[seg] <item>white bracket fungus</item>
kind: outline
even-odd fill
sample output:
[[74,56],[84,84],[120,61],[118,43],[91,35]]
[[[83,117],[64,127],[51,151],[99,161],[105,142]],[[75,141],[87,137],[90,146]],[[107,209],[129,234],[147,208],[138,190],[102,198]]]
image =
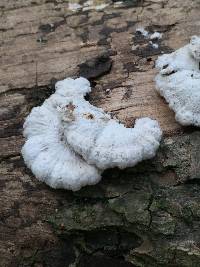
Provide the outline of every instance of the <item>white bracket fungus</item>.
[[194,36],[190,39],[190,43],[174,52],[170,54],[166,54],[159,57],[156,63],[156,67],[160,70],[159,74],[156,77],[156,88],[159,93],[164,97],[169,104],[169,107],[174,110],[176,120],[183,125],[191,125],[200,126],[200,69],[200,37]]
[[134,128],[125,128],[124,125],[113,119],[101,109],[91,105],[84,97],[91,90],[89,82],[83,78],[73,79],[69,78],[56,83],[56,92],[45,101],[42,106],[33,108],[30,114],[27,118],[24,124],[24,135],[27,140],[22,149],[22,154],[27,165],[38,179],[43,181],[54,188],[62,188],[74,190],[78,190],[83,186],[97,183],[100,179],[102,171],[107,168],[114,167],[124,168],[132,166],[143,160],[154,157],[161,138],[161,131],[157,122],[148,118],[137,119]]

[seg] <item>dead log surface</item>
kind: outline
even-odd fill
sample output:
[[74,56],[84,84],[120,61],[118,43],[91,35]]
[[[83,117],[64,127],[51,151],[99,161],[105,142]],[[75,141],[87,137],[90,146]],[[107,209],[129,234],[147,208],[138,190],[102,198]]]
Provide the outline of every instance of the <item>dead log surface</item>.
[[[0,0],[0,145],[1,149],[0,164],[0,267],[72,267],[117,266],[121,267],[142,266],[179,266],[190,267],[200,266],[200,184],[198,179],[200,175],[200,152],[198,148],[200,144],[200,136],[197,128],[184,128],[175,122],[173,113],[162,98],[157,95],[153,79],[155,75],[154,63],[158,55],[171,51],[185,44],[191,35],[200,34],[199,23],[199,14],[200,2],[196,0],[143,0],[123,1],[123,5],[116,5],[115,1],[108,1],[105,9],[73,12],[68,9],[68,2],[63,0]],[[121,121],[131,126],[137,117],[149,116],[158,120],[165,134],[161,147],[155,159],[140,164],[134,168],[122,171],[116,170],[108,170],[99,184],[92,187],[87,187],[76,193],[52,189],[37,181],[25,166],[20,155],[20,150],[24,140],[22,136],[22,127],[25,116],[29,113],[32,107],[38,105],[54,91],[55,81],[68,76],[76,77],[82,75],[91,80],[93,89],[89,100],[96,105],[114,113]],[[163,32],[163,37],[159,42],[159,48],[154,50],[147,40],[134,32],[138,26],[145,26],[147,30]]]

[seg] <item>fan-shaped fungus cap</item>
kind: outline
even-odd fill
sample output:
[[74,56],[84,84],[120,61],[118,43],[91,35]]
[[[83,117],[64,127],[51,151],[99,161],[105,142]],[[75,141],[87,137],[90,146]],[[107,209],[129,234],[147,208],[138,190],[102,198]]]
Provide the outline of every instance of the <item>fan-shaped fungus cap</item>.
[[107,168],[114,167],[124,168],[132,166],[143,160],[155,156],[161,137],[161,131],[157,122],[148,118],[137,119],[134,128],[127,128],[118,121],[114,120],[100,108],[94,106],[84,99],[84,96],[91,91],[89,81],[83,78],[73,79],[69,78],[56,83],[56,92],[45,101],[42,106],[33,108],[30,114],[27,118],[24,124],[24,135],[27,140],[22,149],[22,154],[27,165],[38,179],[43,181],[54,188],[64,188],[74,190],[78,190],[83,186],[97,183],[100,179],[100,175],[103,170]]
[[157,91],[164,97],[169,104],[169,107],[174,110],[176,119],[180,124],[185,125],[191,125],[200,126],[200,69],[199,71],[200,63],[200,37],[194,36],[190,39],[190,43],[174,52],[170,54],[163,55],[159,57],[156,63],[156,66],[160,71],[155,80],[156,84]]

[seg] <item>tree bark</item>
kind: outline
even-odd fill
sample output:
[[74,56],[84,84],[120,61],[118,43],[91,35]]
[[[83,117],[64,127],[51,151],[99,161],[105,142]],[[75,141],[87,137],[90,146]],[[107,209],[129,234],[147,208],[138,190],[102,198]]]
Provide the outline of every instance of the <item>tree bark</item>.
[[[154,0],[148,1],[142,0],[124,1],[120,4],[115,1],[95,1],[94,7],[89,10],[69,10],[68,2],[63,0],[1,0],[0,10],[0,148],[0,267],[96,267],[100,266],[139,267],[143,266],[148,267],[170,266],[179,267],[200,267],[200,135],[199,128],[182,127],[174,120],[174,114],[163,99],[156,93],[154,79],[156,72],[154,66],[157,56],[174,50],[184,45],[191,35],[199,34],[199,14],[200,2],[196,0]],[[33,107],[41,104],[48,96],[54,92],[55,82],[68,76],[77,77],[81,75],[89,79],[92,85],[92,92],[88,98],[91,103],[110,112],[129,127],[133,126],[136,118],[148,116],[159,121],[164,133],[163,139],[157,155],[154,159],[140,163],[135,167],[121,171],[117,169],[107,170],[103,175],[102,181],[95,186],[88,186],[75,193],[65,190],[54,190],[39,182],[26,167],[20,154],[21,147],[24,142],[22,131],[24,119]],[[137,33],[136,29],[142,26],[150,32],[159,31],[164,35],[158,42],[158,48],[153,48],[148,39]],[[96,7],[105,2],[106,6],[100,10]]]

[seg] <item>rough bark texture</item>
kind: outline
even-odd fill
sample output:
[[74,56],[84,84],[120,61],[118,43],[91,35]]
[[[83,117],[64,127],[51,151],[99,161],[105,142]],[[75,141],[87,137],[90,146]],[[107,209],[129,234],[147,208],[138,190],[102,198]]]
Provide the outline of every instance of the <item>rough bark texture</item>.
[[[115,1],[107,1],[108,5],[105,9],[73,12],[68,9],[68,2],[63,0],[0,0],[0,144],[1,150],[0,161],[0,267],[104,267],[159,266],[195,267],[200,266],[200,133],[197,128],[184,128],[175,122],[173,113],[163,99],[157,95],[154,89],[155,85],[153,80],[155,75],[154,63],[157,55],[174,50],[186,43],[192,34],[200,34],[199,21],[200,0],[141,0],[123,1],[123,5],[116,5]],[[144,162],[133,168],[122,171],[116,169],[106,171],[102,180],[98,185],[84,188],[76,193],[52,189],[37,181],[24,164],[19,151],[24,141],[22,134],[22,127],[25,116],[29,113],[32,107],[38,105],[54,91],[55,81],[65,77],[83,75],[91,80],[93,89],[89,100],[94,104],[114,113],[119,119],[131,127],[136,117],[149,116],[158,120],[164,131],[164,137],[156,158],[150,161]],[[159,49],[154,49],[145,38],[134,32],[138,26],[144,26],[150,31],[158,30],[163,33],[163,37],[159,42]]]

